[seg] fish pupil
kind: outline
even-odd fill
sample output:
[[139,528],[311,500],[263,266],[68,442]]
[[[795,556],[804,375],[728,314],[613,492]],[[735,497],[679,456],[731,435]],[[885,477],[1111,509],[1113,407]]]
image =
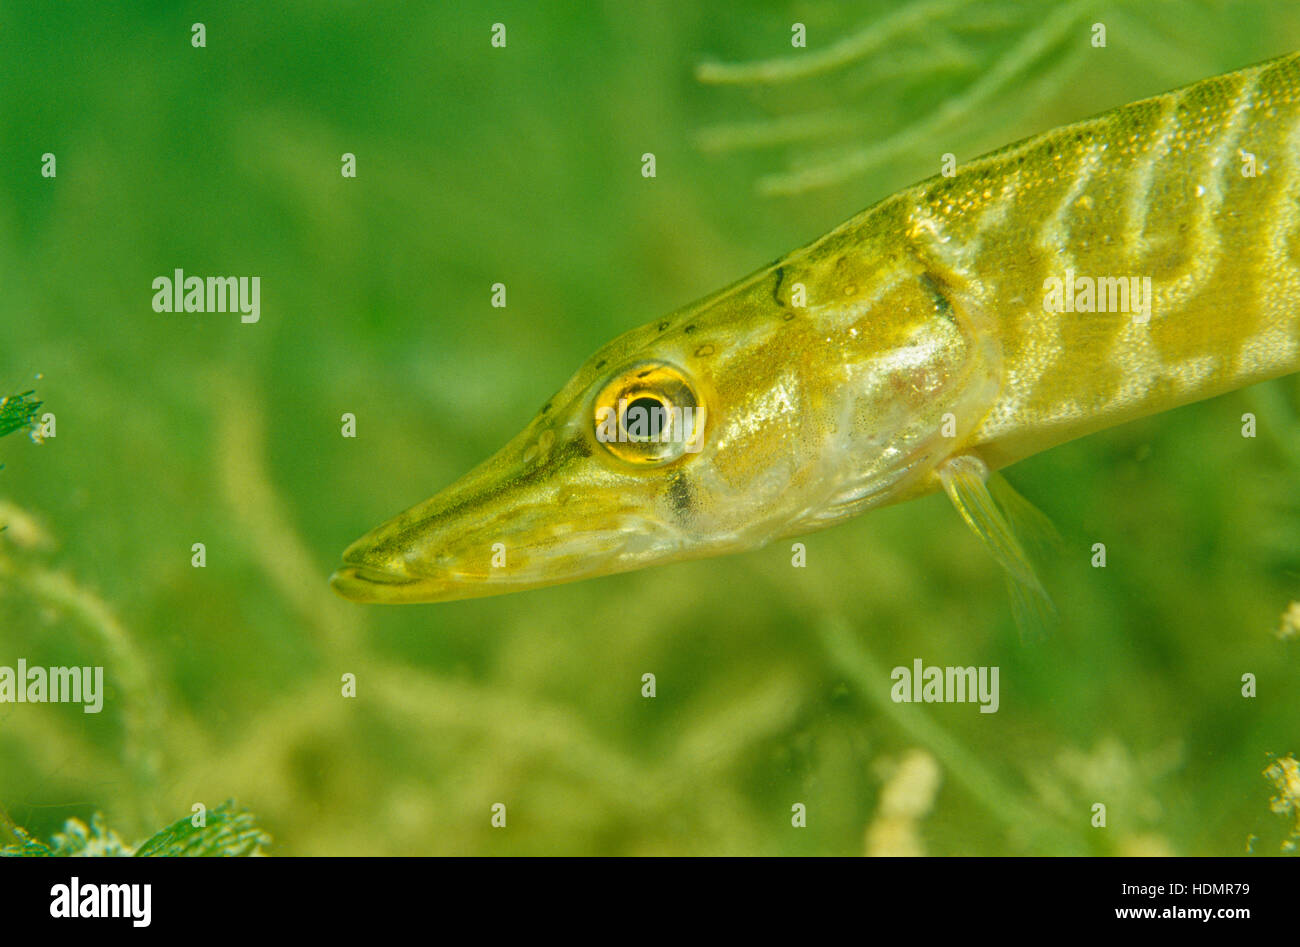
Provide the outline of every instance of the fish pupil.
[[625,427],[631,429],[635,428],[644,434],[647,439],[657,439],[666,426],[666,411],[662,400],[648,396],[641,396],[632,401],[628,406],[625,415]]

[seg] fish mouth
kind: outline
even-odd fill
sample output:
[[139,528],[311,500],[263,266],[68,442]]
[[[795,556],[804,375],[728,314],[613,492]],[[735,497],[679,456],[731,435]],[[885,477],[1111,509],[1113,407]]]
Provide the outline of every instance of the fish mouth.
[[363,565],[346,565],[333,573],[330,579],[331,586],[341,596],[352,601],[364,603],[394,603],[425,602],[433,600],[445,600],[451,587],[449,583],[432,578],[411,576]]
[[492,458],[439,493],[371,530],[344,551],[342,564],[331,578],[331,586],[344,598],[361,603],[435,603],[524,591],[637,568],[679,556],[686,544],[680,533],[653,514],[655,484],[631,484],[620,474],[585,462],[591,451],[576,439],[553,446],[546,460],[525,459],[534,436],[526,432]]
[[610,535],[599,554],[568,555],[555,562],[543,558],[520,570],[485,571],[446,569],[434,574],[407,571],[412,565],[408,559],[384,554],[383,545],[366,543],[364,538],[344,555],[344,564],[330,577],[330,584],[337,594],[354,602],[383,604],[436,603],[484,597],[560,584],[594,576],[637,568],[635,559],[620,563],[620,552],[637,543],[638,536],[624,534],[621,539]]
[[447,570],[438,575],[412,569],[408,557],[395,555],[385,540],[374,541],[367,535],[345,551],[343,565],[330,577],[330,584],[339,595],[353,601],[365,603],[422,603],[447,601],[493,594],[493,590],[474,577]]
[[[493,581],[491,577],[450,571],[442,575],[414,575],[371,564],[362,564],[345,559],[344,565],[331,575],[330,584],[337,594],[353,602],[385,604],[436,603],[491,596],[511,590],[508,582]],[[529,588],[531,584],[523,584],[522,588]]]

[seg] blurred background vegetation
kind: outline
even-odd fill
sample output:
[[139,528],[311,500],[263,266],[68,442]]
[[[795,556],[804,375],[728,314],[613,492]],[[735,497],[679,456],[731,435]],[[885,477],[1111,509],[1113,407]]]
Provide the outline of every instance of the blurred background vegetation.
[[[1064,618],[1051,640],[1022,646],[998,569],[940,496],[885,510],[807,538],[808,568],[791,569],[789,546],[494,599],[401,608],[362,607],[335,598],[326,582],[344,546],[376,523],[441,488],[512,436],[588,354],[612,336],[704,295],[813,238],[893,190],[935,173],[944,151],[964,160],[1023,136],[1188,82],[1300,48],[1300,9],[1291,3],[783,2],[495,3],[490,12],[410,3],[0,3],[0,394],[36,389],[58,432],[40,447],[15,434],[0,443],[0,664],[105,664],[110,694],[102,715],[71,705],[0,705],[0,805],[42,839],[98,811],[130,842],[205,804],[237,798],[284,854],[1278,853],[1292,827],[1270,808],[1269,756],[1300,752],[1296,646],[1278,631],[1289,602],[1300,597],[1300,396],[1291,378],[1092,436],[1016,465],[1008,478],[1057,522],[1071,548],[1045,575]],[[1001,666],[1001,709],[888,703],[889,668],[926,663]],[[150,281],[179,267],[191,274],[261,276],[263,318],[152,312]],[[1108,544],[1109,568],[1089,568],[1092,542]],[[1259,438],[1240,437],[1243,412],[1259,414]],[[1108,829],[1089,827],[1092,803],[1108,804]],[[790,49],[793,22],[807,25],[808,50]],[[357,414],[359,437],[340,437],[341,413]],[[509,307],[489,307],[495,281],[508,284]],[[507,24],[507,48],[490,48],[491,23]],[[342,153],[357,154],[358,178],[340,176]],[[657,154],[658,178],[640,176],[642,153]],[[508,828],[490,828],[495,802],[508,805]],[[1258,675],[1259,697],[1240,696],[1244,672]],[[1096,21],[1108,25],[1106,49],[1088,44]],[[43,153],[57,155],[57,179],[40,177]],[[357,675],[357,698],[340,697],[342,674]],[[658,697],[639,696],[645,672],[657,674]],[[807,805],[807,828],[791,828],[792,804]],[[190,566],[194,542],[207,544],[207,568]],[[207,48],[190,46],[193,22],[207,26]]]

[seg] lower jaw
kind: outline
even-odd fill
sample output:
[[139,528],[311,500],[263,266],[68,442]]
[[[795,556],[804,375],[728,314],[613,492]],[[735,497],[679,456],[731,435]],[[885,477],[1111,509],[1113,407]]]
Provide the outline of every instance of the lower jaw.
[[444,601],[467,596],[434,579],[389,576],[362,568],[346,567],[335,572],[330,581],[331,585],[339,595],[352,601],[364,603],[394,604]]

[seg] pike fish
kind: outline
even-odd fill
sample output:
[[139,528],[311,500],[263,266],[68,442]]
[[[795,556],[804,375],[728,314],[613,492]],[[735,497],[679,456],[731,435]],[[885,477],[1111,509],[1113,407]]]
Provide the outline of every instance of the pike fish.
[[1026,551],[1027,502],[999,488],[999,469],[1067,440],[1300,370],[1300,53],[1193,84],[1024,140],[892,195],[813,242],[702,301],[619,336],[595,353],[511,442],[460,480],[363,536],[346,550],[331,585],[344,597],[361,602],[436,602],[513,592],[672,562],[733,553],[824,528],[868,510],[942,490],[1002,566],[1021,609],[1040,614],[1051,608]]

